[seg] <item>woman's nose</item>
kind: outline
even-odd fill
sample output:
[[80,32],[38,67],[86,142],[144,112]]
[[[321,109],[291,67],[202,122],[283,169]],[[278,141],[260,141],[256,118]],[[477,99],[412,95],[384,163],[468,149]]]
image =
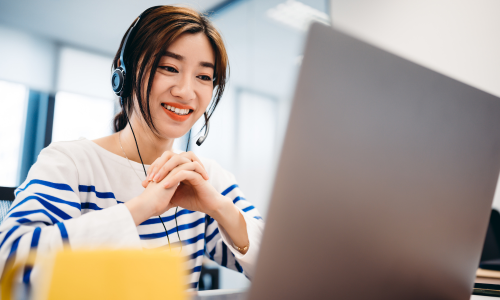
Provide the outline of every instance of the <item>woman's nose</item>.
[[195,98],[195,93],[193,85],[193,80],[188,76],[182,76],[175,86],[173,86],[171,90],[171,94],[175,97],[181,98],[183,100],[191,100]]

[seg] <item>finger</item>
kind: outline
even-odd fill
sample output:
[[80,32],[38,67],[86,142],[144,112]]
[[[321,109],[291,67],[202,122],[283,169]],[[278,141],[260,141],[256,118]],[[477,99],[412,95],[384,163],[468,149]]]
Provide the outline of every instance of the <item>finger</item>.
[[155,167],[157,164],[157,162],[159,158],[158,158],[148,167],[147,171],[147,175],[148,174],[145,180],[149,180],[148,181],[152,178],[149,177],[152,177],[153,171]]
[[208,180],[208,174],[202,164],[197,161],[195,161],[193,162],[187,163],[183,165],[181,165],[174,169],[172,172],[176,172],[181,170],[185,170],[194,171],[200,174],[203,178],[203,179]]
[[146,179],[149,180],[153,180],[154,177],[158,171],[175,153],[174,153],[170,151],[165,151],[161,156],[154,161],[148,169],[148,175]]
[[[194,162],[198,162],[203,168],[204,169],[205,169],[203,164],[199,158],[191,151],[187,151],[189,152],[184,152],[179,155],[181,155],[188,158],[192,161]],[[207,180],[209,179],[208,174],[207,172],[202,173],[204,174],[200,173],[206,181]]]
[[174,152],[170,151],[166,151],[159,157],[158,157],[150,167],[151,171],[147,173],[149,174],[149,175],[147,179],[149,180],[153,180],[154,177],[158,171],[169,159],[175,155],[176,155]]
[[196,185],[203,181],[205,181],[203,177],[198,173],[194,171],[186,170],[180,170],[173,174],[171,173],[166,179],[165,184],[164,182],[164,187],[168,189],[169,188],[174,187],[180,183],[180,182],[187,181],[193,185]]
[[204,172],[206,175],[206,170],[204,169],[202,165],[197,162],[190,162],[178,166],[171,171],[169,175],[173,176],[174,175],[178,172],[184,170],[197,172],[199,174],[204,178],[203,176]]
[[197,162],[191,162],[179,166],[172,170],[169,175],[165,178],[164,183],[163,183],[165,188],[170,188],[176,185],[173,182],[172,178],[175,178],[176,175],[181,172],[186,171],[194,172],[200,175],[203,180],[205,180],[202,174],[204,172],[206,172],[204,168]]
[[144,188],[148,188],[147,187],[149,184],[149,180],[145,179],[147,180],[142,181],[142,183],[141,183]]
[[188,163],[192,163],[190,162],[192,161],[185,157],[181,156],[177,154],[174,154],[156,173],[156,174],[153,179],[153,181],[158,182],[162,181],[171,171],[180,165]]

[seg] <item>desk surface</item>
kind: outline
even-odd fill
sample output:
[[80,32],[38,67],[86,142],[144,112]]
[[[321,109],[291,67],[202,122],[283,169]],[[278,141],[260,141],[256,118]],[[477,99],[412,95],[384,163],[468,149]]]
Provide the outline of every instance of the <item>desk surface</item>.
[[[195,295],[190,299],[193,300],[245,300],[245,290],[212,290],[210,291],[200,291]],[[472,295],[470,300],[485,300],[490,299],[488,300],[500,299],[496,297],[492,297]]]
[[[244,300],[246,295],[246,290],[232,290],[218,289],[220,290],[200,291],[196,293],[196,294],[192,296],[191,300]],[[475,283],[500,284],[500,279],[486,278],[480,277],[476,277]],[[496,297],[480,296],[472,295],[470,299],[472,300],[495,299],[500,299]]]
[[240,290],[234,290],[221,289],[217,290],[199,291],[197,293],[190,298],[190,300],[245,300],[246,296],[246,289]]

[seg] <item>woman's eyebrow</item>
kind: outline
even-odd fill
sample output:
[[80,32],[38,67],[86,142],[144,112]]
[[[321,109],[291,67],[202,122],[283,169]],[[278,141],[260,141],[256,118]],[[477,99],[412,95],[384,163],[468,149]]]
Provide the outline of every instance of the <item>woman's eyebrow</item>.
[[[173,58],[177,60],[182,61],[184,60],[184,56],[169,51],[165,51],[164,56],[167,56]],[[215,69],[215,67],[213,63],[207,62],[202,62],[204,61],[200,62],[200,66]]]
[[172,52],[166,51],[165,50],[164,56],[172,57],[173,58],[181,61],[185,59],[184,58],[183,56]]
[[215,69],[214,64],[209,62],[200,62],[200,65],[204,67],[208,67],[214,69]]

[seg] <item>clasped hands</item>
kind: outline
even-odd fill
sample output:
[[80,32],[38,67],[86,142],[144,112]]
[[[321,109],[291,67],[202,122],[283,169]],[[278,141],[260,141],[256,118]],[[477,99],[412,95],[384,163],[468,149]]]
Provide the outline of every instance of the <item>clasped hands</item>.
[[198,157],[191,152],[179,154],[167,151],[149,167],[148,178],[141,183],[146,188],[142,194],[126,202],[125,205],[129,210],[136,225],[137,226],[151,217],[160,215],[171,208],[179,206],[189,210],[202,212],[214,218],[227,232],[235,245],[241,248],[247,246],[246,250],[240,253],[245,254],[248,249],[249,240],[246,221],[240,212],[229,198],[221,195],[208,181],[208,174]]
[[228,204],[228,199],[219,194],[212,185],[208,182],[209,176],[199,158],[192,152],[186,152],[179,154],[170,151],[166,151],[149,166],[147,179],[142,182],[145,191],[139,196],[130,200],[126,204],[130,211],[136,225],[138,225],[153,216],[162,214],[166,211],[173,207],[179,206],[189,210],[198,211],[214,216],[224,205]]

